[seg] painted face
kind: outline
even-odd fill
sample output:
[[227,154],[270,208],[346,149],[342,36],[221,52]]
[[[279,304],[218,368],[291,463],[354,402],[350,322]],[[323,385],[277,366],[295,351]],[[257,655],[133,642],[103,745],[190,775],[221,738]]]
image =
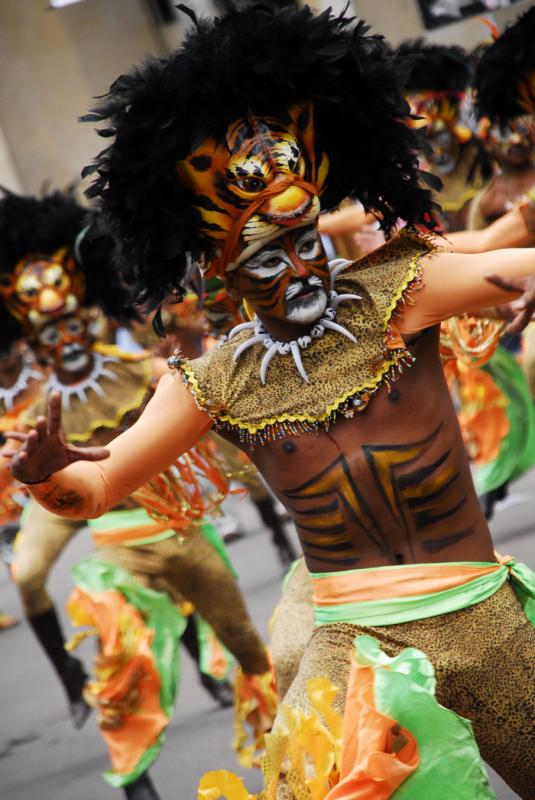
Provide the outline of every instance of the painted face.
[[74,260],[69,254],[66,247],[49,256],[29,256],[19,261],[12,273],[0,273],[0,294],[3,298],[9,312],[28,328],[38,329],[49,320],[54,319],[77,310],[83,293],[83,276],[76,266]]
[[463,99],[463,93],[457,92],[434,92],[429,91],[411,94],[407,97],[412,113],[423,119],[412,122],[415,127],[427,126],[427,134],[432,150],[432,167],[442,174],[450,174],[457,164],[460,152],[460,145],[472,138],[472,131],[464,123],[461,118],[461,106]]
[[251,309],[261,317],[276,319],[302,325],[309,325],[321,317],[327,305],[330,279],[327,257],[315,224],[291,231],[270,242],[243,263],[232,277],[233,287],[247,302]]
[[481,124],[481,133],[485,148],[491,156],[501,163],[521,166],[532,161],[535,154],[535,117],[529,113],[515,118],[509,121],[506,126],[492,125],[485,119]]
[[40,356],[58,372],[66,372],[72,374],[85,371],[91,362],[91,342],[88,333],[88,325],[87,321],[77,316],[73,315],[47,323],[39,333],[37,339],[37,349]]
[[177,171],[181,180],[195,195],[194,204],[200,216],[200,234],[218,246],[218,254],[205,268],[209,274],[223,275],[226,270],[232,269],[255,253],[267,241],[280,235],[281,229],[301,226],[315,220],[320,210],[319,197],[328,172],[327,155],[315,147],[312,106],[306,104],[290,108],[288,123],[273,118],[251,116],[237,121],[229,127],[224,142],[219,143],[213,138],[207,139],[184,160],[177,163]]

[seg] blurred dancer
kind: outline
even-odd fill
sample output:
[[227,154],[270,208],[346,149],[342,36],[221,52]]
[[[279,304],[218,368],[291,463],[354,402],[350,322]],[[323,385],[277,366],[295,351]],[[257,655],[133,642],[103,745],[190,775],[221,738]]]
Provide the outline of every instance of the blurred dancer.
[[[491,325],[485,325],[486,335],[474,336],[474,325],[466,338],[454,323],[448,333],[459,353],[458,380],[463,407],[462,414],[465,437],[477,464],[476,482],[487,518],[492,518],[496,501],[506,498],[509,483],[519,477],[535,464],[535,409],[527,380],[514,352],[515,341],[498,345],[504,326],[496,323],[491,337]],[[535,55],[533,49],[535,30],[535,9],[531,9],[482,53],[476,71],[474,82],[481,133],[485,148],[494,168],[494,176],[471,202],[468,217],[469,227],[474,230],[483,229],[518,207],[528,208],[535,185]],[[481,358],[484,350],[495,353],[485,360]],[[489,428],[489,412],[494,420]],[[535,242],[535,230],[530,240]]]
[[[249,618],[226,553],[213,528],[201,522],[205,513],[216,511],[226,492],[226,478],[209,442],[184,459],[140,495],[92,523],[97,551],[73,570],[78,588],[68,606],[76,623],[91,624],[100,634],[100,653],[96,660],[97,683],[89,683],[83,667],[67,650],[57,616],[44,587],[48,572],[70,538],[86,523],[63,519],[34,504],[22,527],[17,548],[15,575],[32,627],[66,689],[75,726],[81,727],[92,704],[98,709],[100,727],[110,751],[113,769],[107,776],[112,785],[123,786],[127,797],[139,800],[158,797],[146,770],[158,755],[173,706],[178,674],[177,649],[180,634],[188,628],[187,644],[198,660],[203,683],[226,706],[232,694],[226,681],[230,656],[214,635],[206,617],[245,671],[241,679],[250,706],[256,695],[265,699],[271,691],[269,666],[262,643]],[[19,315],[39,359],[51,370],[42,397],[23,412],[18,421],[20,428],[38,422],[41,411],[46,410],[48,392],[54,392],[63,406],[66,441],[86,447],[85,453],[103,454],[101,445],[133,423],[149,397],[155,381],[166,368],[165,362],[143,354],[131,355],[93,341],[83,286],[91,281],[93,302],[110,311],[125,308],[125,290],[109,278],[97,289],[101,271],[110,261],[99,262],[93,249],[109,256],[109,241],[93,240],[89,227],[80,229],[89,239],[82,259],[70,264],[69,311],[55,303],[58,314],[46,313],[43,301],[48,285],[48,270],[54,268],[54,285],[67,286],[66,261],[50,264],[46,246],[25,242],[19,230],[16,242],[24,254],[12,261],[4,312]],[[50,209],[64,221],[86,215],[70,197],[57,195],[42,199],[6,197],[0,206],[4,221],[19,215],[37,231],[45,219]],[[23,288],[30,286],[40,301],[38,325],[32,327],[30,314],[23,314]],[[196,648],[187,621],[177,608],[185,603],[200,614],[195,623],[200,639]],[[64,257],[69,258],[73,242],[62,227]],[[194,540],[177,548],[177,536],[191,537],[198,527],[202,533]],[[257,691],[256,676],[267,673]],[[149,671],[151,681],[140,681]]]
[[466,226],[466,218],[468,203],[482,185],[483,178],[479,169],[481,145],[475,136],[469,122],[470,97],[468,93],[472,76],[472,71],[469,54],[459,46],[431,45],[420,39],[403,43],[395,53],[401,68],[407,70],[406,87],[408,100],[413,114],[418,118],[413,124],[426,127],[427,137],[431,147],[428,163],[430,171],[439,176],[443,185],[437,199],[442,209],[442,217],[447,231],[463,230]]

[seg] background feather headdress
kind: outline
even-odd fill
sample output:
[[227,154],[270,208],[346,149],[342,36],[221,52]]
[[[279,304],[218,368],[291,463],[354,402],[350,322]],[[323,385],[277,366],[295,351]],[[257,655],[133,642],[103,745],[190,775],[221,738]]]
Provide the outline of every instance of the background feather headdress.
[[476,94],[477,113],[481,117],[487,117],[492,123],[505,124],[509,120],[527,113],[535,114],[535,6],[524,14],[482,53],[477,66],[474,82]]
[[408,72],[404,88],[409,92],[419,92],[425,90],[439,92],[463,93],[472,79],[472,71],[468,53],[461,47],[429,44],[420,38],[403,42],[396,51],[396,57],[401,61],[406,60],[408,65]]
[[[28,256],[48,256],[66,246],[83,276],[82,286],[85,286],[81,303],[85,306],[96,306],[101,308],[105,314],[119,321],[125,321],[139,316],[129,303],[129,293],[112,264],[113,239],[99,232],[95,224],[96,215],[79,205],[71,192],[54,191],[41,198],[17,195],[3,189],[4,195],[0,200],[0,274],[12,274],[18,262]],[[0,335],[21,337],[21,327],[11,316],[0,297]]]
[[429,224],[433,206],[430,192],[423,187],[415,153],[424,138],[406,125],[409,113],[395,63],[381,37],[368,36],[364,23],[326,11],[316,16],[308,7],[275,9],[267,4],[255,4],[240,12],[230,3],[228,14],[213,21],[197,20],[182,48],[166,59],[153,59],[116,81],[85,120],[108,124],[98,133],[113,140],[84,173],[97,172],[89,197],[100,197],[105,222],[116,238],[120,269],[135,289],[137,300],[153,308],[182,283],[191,259],[197,260],[213,245],[199,238],[196,216],[187,191],[178,181],[175,164],[209,135],[222,142],[229,124],[249,113],[284,119],[290,106],[302,101],[313,102],[316,140],[330,158],[330,170],[322,197],[322,210],[331,209],[347,196],[358,198],[366,208],[379,212],[383,229],[388,233],[400,217],[410,225]]

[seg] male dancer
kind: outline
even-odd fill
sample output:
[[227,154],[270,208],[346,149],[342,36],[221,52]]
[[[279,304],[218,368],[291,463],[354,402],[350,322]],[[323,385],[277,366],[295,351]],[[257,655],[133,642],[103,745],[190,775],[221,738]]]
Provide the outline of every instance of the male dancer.
[[[185,381],[165,376],[138,422],[106,448],[82,452],[63,443],[57,396],[12,459],[14,473],[46,507],[77,517],[96,516],[189,448],[212,425],[243,446],[286,507],[296,524],[313,582],[317,626],[268,742],[266,796],[301,797],[311,784],[317,797],[341,797],[350,784],[371,796],[429,797],[438,786],[448,798],[492,797],[469,726],[448,708],[470,718],[482,754],[525,799],[535,792],[535,753],[528,723],[533,711],[530,673],[535,636],[514,591],[520,572],[495,561],[489,530],[481,513],[438,354],[438,322],[453,314],[502,302],[510,295],[486,276],[519,277],[534,272],[535,252],[518,250],[471,256],[432,251],[433,243],[408,231],[356,264],[328,263],[315,227],[321,203],[330,209],[350,193],[379,214],[386,232],[402,217],[410,228],[429,220],[434,209],[416,168],[417,134],[406,125],[408,111],[384,44],[347,19],[303,9],[276,12],[261,4],[196,28],[180,51],[119,80],[92,119],[111,119],[116,138],[99,159],[96,187],[120,241],[123,270],[153,307],[185,277],[192,258],[224,277],[231,292],[244,298],[255,317],[215,350],[192,362],[173,359]],[[335,758],[341,729],[329,706],[335,694],[334,706],[347,720],[341,763]],[[217,773],[203,780],[202,797],[217,797]],[[440,739],[429,740],[431,730],[441,730]]]
[[417,125],[427,125],[426,132],[431,146],[430,169],[441,178],[443,185],[438,198],[441,206],[446,230],[453,231],[465,229],[468,204],[482,185],[481,164],[481,145],[474,134],[467,118],[468,93],[472,76],[469,54],[459,46],[430,45],[421,40],[403,42],[396,52],[401,67],[406,60],[408,73],[406,81],[407,98],[413,113],[418,118]]
[[[4,444],[4,432],[16,426],[17,419],[27,405],[34,400],[44,377],[43,371],[38,368],[30,351],[22,340],[23,336],[21,327],[13,318],[6,315],[0,324],[1,341],[0,350],[0,445]],[[0,557],[9,568],[13,560],[12,543],[17,531],[20,514],[22,509],[17,497],[16,482],[11,480],[0,492]],[[18,624],[18,619],[0,611],[0,630],[6,629]]]
[[[249,618],[224,549],[211,526],[201,524],[204,513],[216,511],[227,490],[221,463],[207,443],[160,479],[155,489],[149,487],[94,523],[96,554],[75,567],[74,574],[79,588],[70,606],[75,619],[88,620],[100,633],[102,654],[97,657],[99,681],[82,691],[88,679],[80,662],[67,652],[57,616],[45,589],[46,577],[56,558],[83,522],[63,519],[35,505],[23,526],[19,539],[15,575],[33,628],[68,692],[74,723],[79,728],[90,710],[86,700],[98,708],[100,726],[109,748],[114,770],[107,776],[112,785],[125,787],[126,797],[138,799],[158,797],[146,771],[157,756],[172,709],[177,678],[178,639],[187,624],[175,607],[186,601],[200,612],[200,647],[189,637],[188,644],[198,657],[203,684],[227,705],[230,688],[226,682],[228,657],[205,621],[206,616],[247,673],[255,675],[269,672],[265,649]],[[89,243],[75,264],[67,262],[71,281],[70,304],[77,311],[48,317],[43,305],[48,267],[38,272],[49,256],[43,244],[29,243],[19,232],[13,244],[11,272],[5,272],[5,317],[16,310],[27,331],[39,359],[51,369],[43,396],[22,414],[19,427],[32,424],[46,405],[46,392],[54,390],[61,396],[68,442],[98,447],[136,420],[150,394],[154,378],[166,370],[165,362],[93,342],[89,329],[90,313],[85,304],[84,283],[90,284],[92,301],[108,309],[125,308],[125,289],[109,278],[104,290],[100,271],[109,261],[99,262]],[[0,206],[4,219],[10,219],[15,209],[27,225],[32,217],[37,232],[45,217],[52,203],[56,216],[85,218],[85,212],[66,196],[55,195],[42,201],[8,196]],[[139,639],[110,637],[109,624],[117,634],[124,614],[135,617],[136,607],[142,612],[144,623],[139,630]],[[39,324],[32,328],[29,315],[23,315],[23,290],[29,285],[36,290],[40,304]],[[155,655],[151,694],[136,662],[147,658],[142,642],[154,639]],[[251,697],[267,702],[269,691],[256,688],[254,676],[240,680]],[[66,284],[66,268],[56,263],[54,284]],[[200,525],[201,535],[177,548],[177,534],[189,538]],[[75,697],[69,676],[75,668],[80,678]],[[62,227],[65,257],[74,250]],[[96,243],[109,256],[109,241]],[[125,599],[117,607],[118,591]]]
[[[526,207],[535,184],[535,92],[533,88],[535,61],[532,44],[535,33],[535,9],[531,8],[482,53],[474,77],[476,105],[484,145],[496,174],[471,202],[468,218],[469,228],[476,230],[489,226],[519,206]],[[495,427],[502,435],[488,447],[478,447],[479,454],[476,485],[481,496],[487,518],[492,516],[496,502],[506,496],[509,483],[523,474],[535,463],[535,411],[526,375],[512,352],[501,343],[484,366],[470,364],[470,346],[467,342],[468,368],[460,367],[459,384],[464,403],[466,424],[462,427],[469,441],[484,442],[488,435],[485,429],[489,408],[494,407]],[[494,349],[498,343],[502,329],[495,325]],[[462,347],[464,343],[461,336],[457,342]]]

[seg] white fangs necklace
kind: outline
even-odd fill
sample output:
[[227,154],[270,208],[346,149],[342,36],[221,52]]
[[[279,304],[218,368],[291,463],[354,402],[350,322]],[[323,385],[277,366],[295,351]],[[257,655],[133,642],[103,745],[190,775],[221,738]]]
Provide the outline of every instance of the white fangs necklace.
[[7,412],[9,412],[13,409],[17,396],[28,388],[31,378],[41,382],[44,377],[43,373],[33,368],[34,363],[33,358],[26,354],[23,357],[22,367],[16,380],[10,387],[0,387],[0,401],[2,401]]
[[304,335],[292,341],[281,341],[274,339],[265,328],[256,314],[252,321],[239,324],[228,333],[227,341],[231,339],[241,331],[250,330],[253,335],[237,347],[233,357],[234,362],[250,347],[256,344],[261,344],[267,349],[260,366],[260,382],[265,385],[269,364],[275,355],[291,355],[302,380],[309,384],[309,379],[303,365],[300,351],[306,349],[314,339],[320,338],[329,330],[336,332],[344,336],[354,343],[358,342],[353,334],[343,326],[335,322],[337,306],[342,302],[361,300],[361,296],[354,294],[338,294],[334,289],[335,280],[338,274],[353,262],[343,259],[335,259],[329,262],[330,280],[330,289],[327,305],[321,317],[312,327],[308,335]]
[[71,397],[76,396],[82,404],[87,402],[87,391],[91,389],[101,397],[105,397],[106,393],[99,383],[100,377],[106,377],[113,381],[118,381],[117,375],[106,368],[104,364],[118,362],[117,358],[110,356],[106,356],[94,351],[92,352],[94,362],[91,371],[85,378],[78,382],[73,384],[67,385],[60,382],[55,373],[52,373],[48,380],[46,388],[48,392],[55,391],[61,392],[62,400],[62,405],[64,410],[70,410],[70,405]]

